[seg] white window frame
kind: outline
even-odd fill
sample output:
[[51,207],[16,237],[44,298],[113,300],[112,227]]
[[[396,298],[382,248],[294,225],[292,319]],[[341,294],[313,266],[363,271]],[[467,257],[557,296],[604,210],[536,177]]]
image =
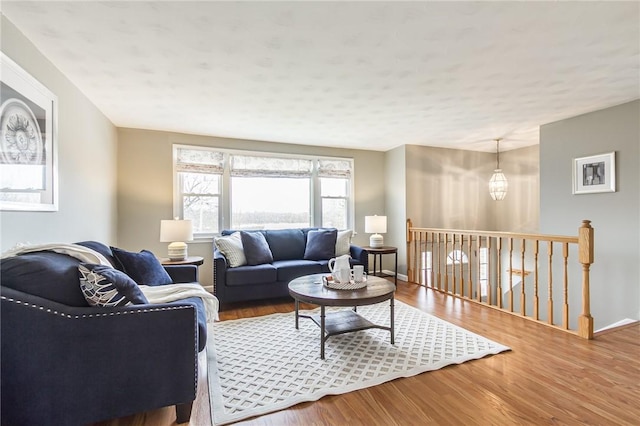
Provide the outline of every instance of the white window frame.
[[[347,210],[347,229],[354,229],[355,207],[354,193],[355,169],[354,159],[345,157],[317,156],[255,151],[236,150],[174,143],[172,147],[173,153],[173,217],[183,217],[182,188],[176,167],[178,150],[183,149],[201,150],[219,152],[224,153],[224,170],[222,174],[219,202],[218,230],[230,229],[231,223],[231,174],[229,157],[235,155],[268,157],[279,158],[290,158],[312,160],[313,164],[310,182],[310,204],[311,220],[310,227],[322,227],[322,199],[321,192],[320,179],[318,175],[318,160],[341,160],[350,162],[351,172],[349,179]],[[211,240],[218,233],[194,233],[194,240]]]

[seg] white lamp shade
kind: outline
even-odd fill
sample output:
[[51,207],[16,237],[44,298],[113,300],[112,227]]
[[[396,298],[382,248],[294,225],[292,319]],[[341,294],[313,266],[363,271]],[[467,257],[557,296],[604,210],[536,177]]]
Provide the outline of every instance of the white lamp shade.
[[365,233],[387,233],[387,216],[379,216],[365,216]]
[[505,176],[500,169],[496,169],[489,182],[489,188],[492,199],[497,201],[502,200],[506,197],[507,192],[508,188],[508,182]]
[[160,242],[181,242],[193,240],[192,220],[179,220],[161,220],[160,237]]

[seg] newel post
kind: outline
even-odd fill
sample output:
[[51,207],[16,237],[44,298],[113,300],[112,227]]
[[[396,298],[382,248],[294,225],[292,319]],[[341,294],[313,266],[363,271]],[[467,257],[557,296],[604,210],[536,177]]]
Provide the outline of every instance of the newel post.
[[590,226],[591,220],[583,220],[581,226],[578,231],[578,249],[579,261],[582,265],[582,312],[578,319],[578,336],[588,339],[593,339],[593,330],[594,328],[593,319],[590,313],[590,280],[589,282],[590,267],[594,260],[594,229]]
[[407,248],[406,252],[407,258],[407,272],[408,282],[415,283],[414,276],[414,271],[412,267],[411,250],[412,249],[413,235],[410,229],[413,227],[412,222],[409,217],[406,221],[406,234]]

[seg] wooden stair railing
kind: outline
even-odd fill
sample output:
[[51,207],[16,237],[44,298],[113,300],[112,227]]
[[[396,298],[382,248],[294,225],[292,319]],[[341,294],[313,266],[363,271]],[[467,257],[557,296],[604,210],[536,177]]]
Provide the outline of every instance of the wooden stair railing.
[[[485,231],[418,228],[407,218],[407,271],[408,281],[495,309],[515,315],[589,339],[593,339],[593,319],[590,312],[590,300],[589,279],[590,267],[594,260],[594,231],[589,220],[583,220],[576,236],[562,236]],[[578,312],[578,307],[573,305],[580,305],[580,314],[571,319],[570,312]],[[554,310],[561,319],[560,323],[556,322]],[[554,298],[562,298],[558,303]],[[555,247],[562,248],[556,252]]]

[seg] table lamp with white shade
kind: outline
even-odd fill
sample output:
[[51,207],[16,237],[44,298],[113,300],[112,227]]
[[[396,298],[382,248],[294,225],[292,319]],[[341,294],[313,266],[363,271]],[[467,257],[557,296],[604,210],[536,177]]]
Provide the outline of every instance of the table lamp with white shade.
[[177,218],[173,220],[161,220],[160,237],[160,242],[169,242],[168,251],[168,256],[171,261],[185,260],[187,257],[187,245],[184,241],[189,241],[193,239],[192,220],[180,220]]
[[375,216],[365,216],[365,233],[373,233],[370,238],[370,247],[375,248],[379,248],[383,247],[383,237],[381,233],[387,233],[387,217],[374,215]]

